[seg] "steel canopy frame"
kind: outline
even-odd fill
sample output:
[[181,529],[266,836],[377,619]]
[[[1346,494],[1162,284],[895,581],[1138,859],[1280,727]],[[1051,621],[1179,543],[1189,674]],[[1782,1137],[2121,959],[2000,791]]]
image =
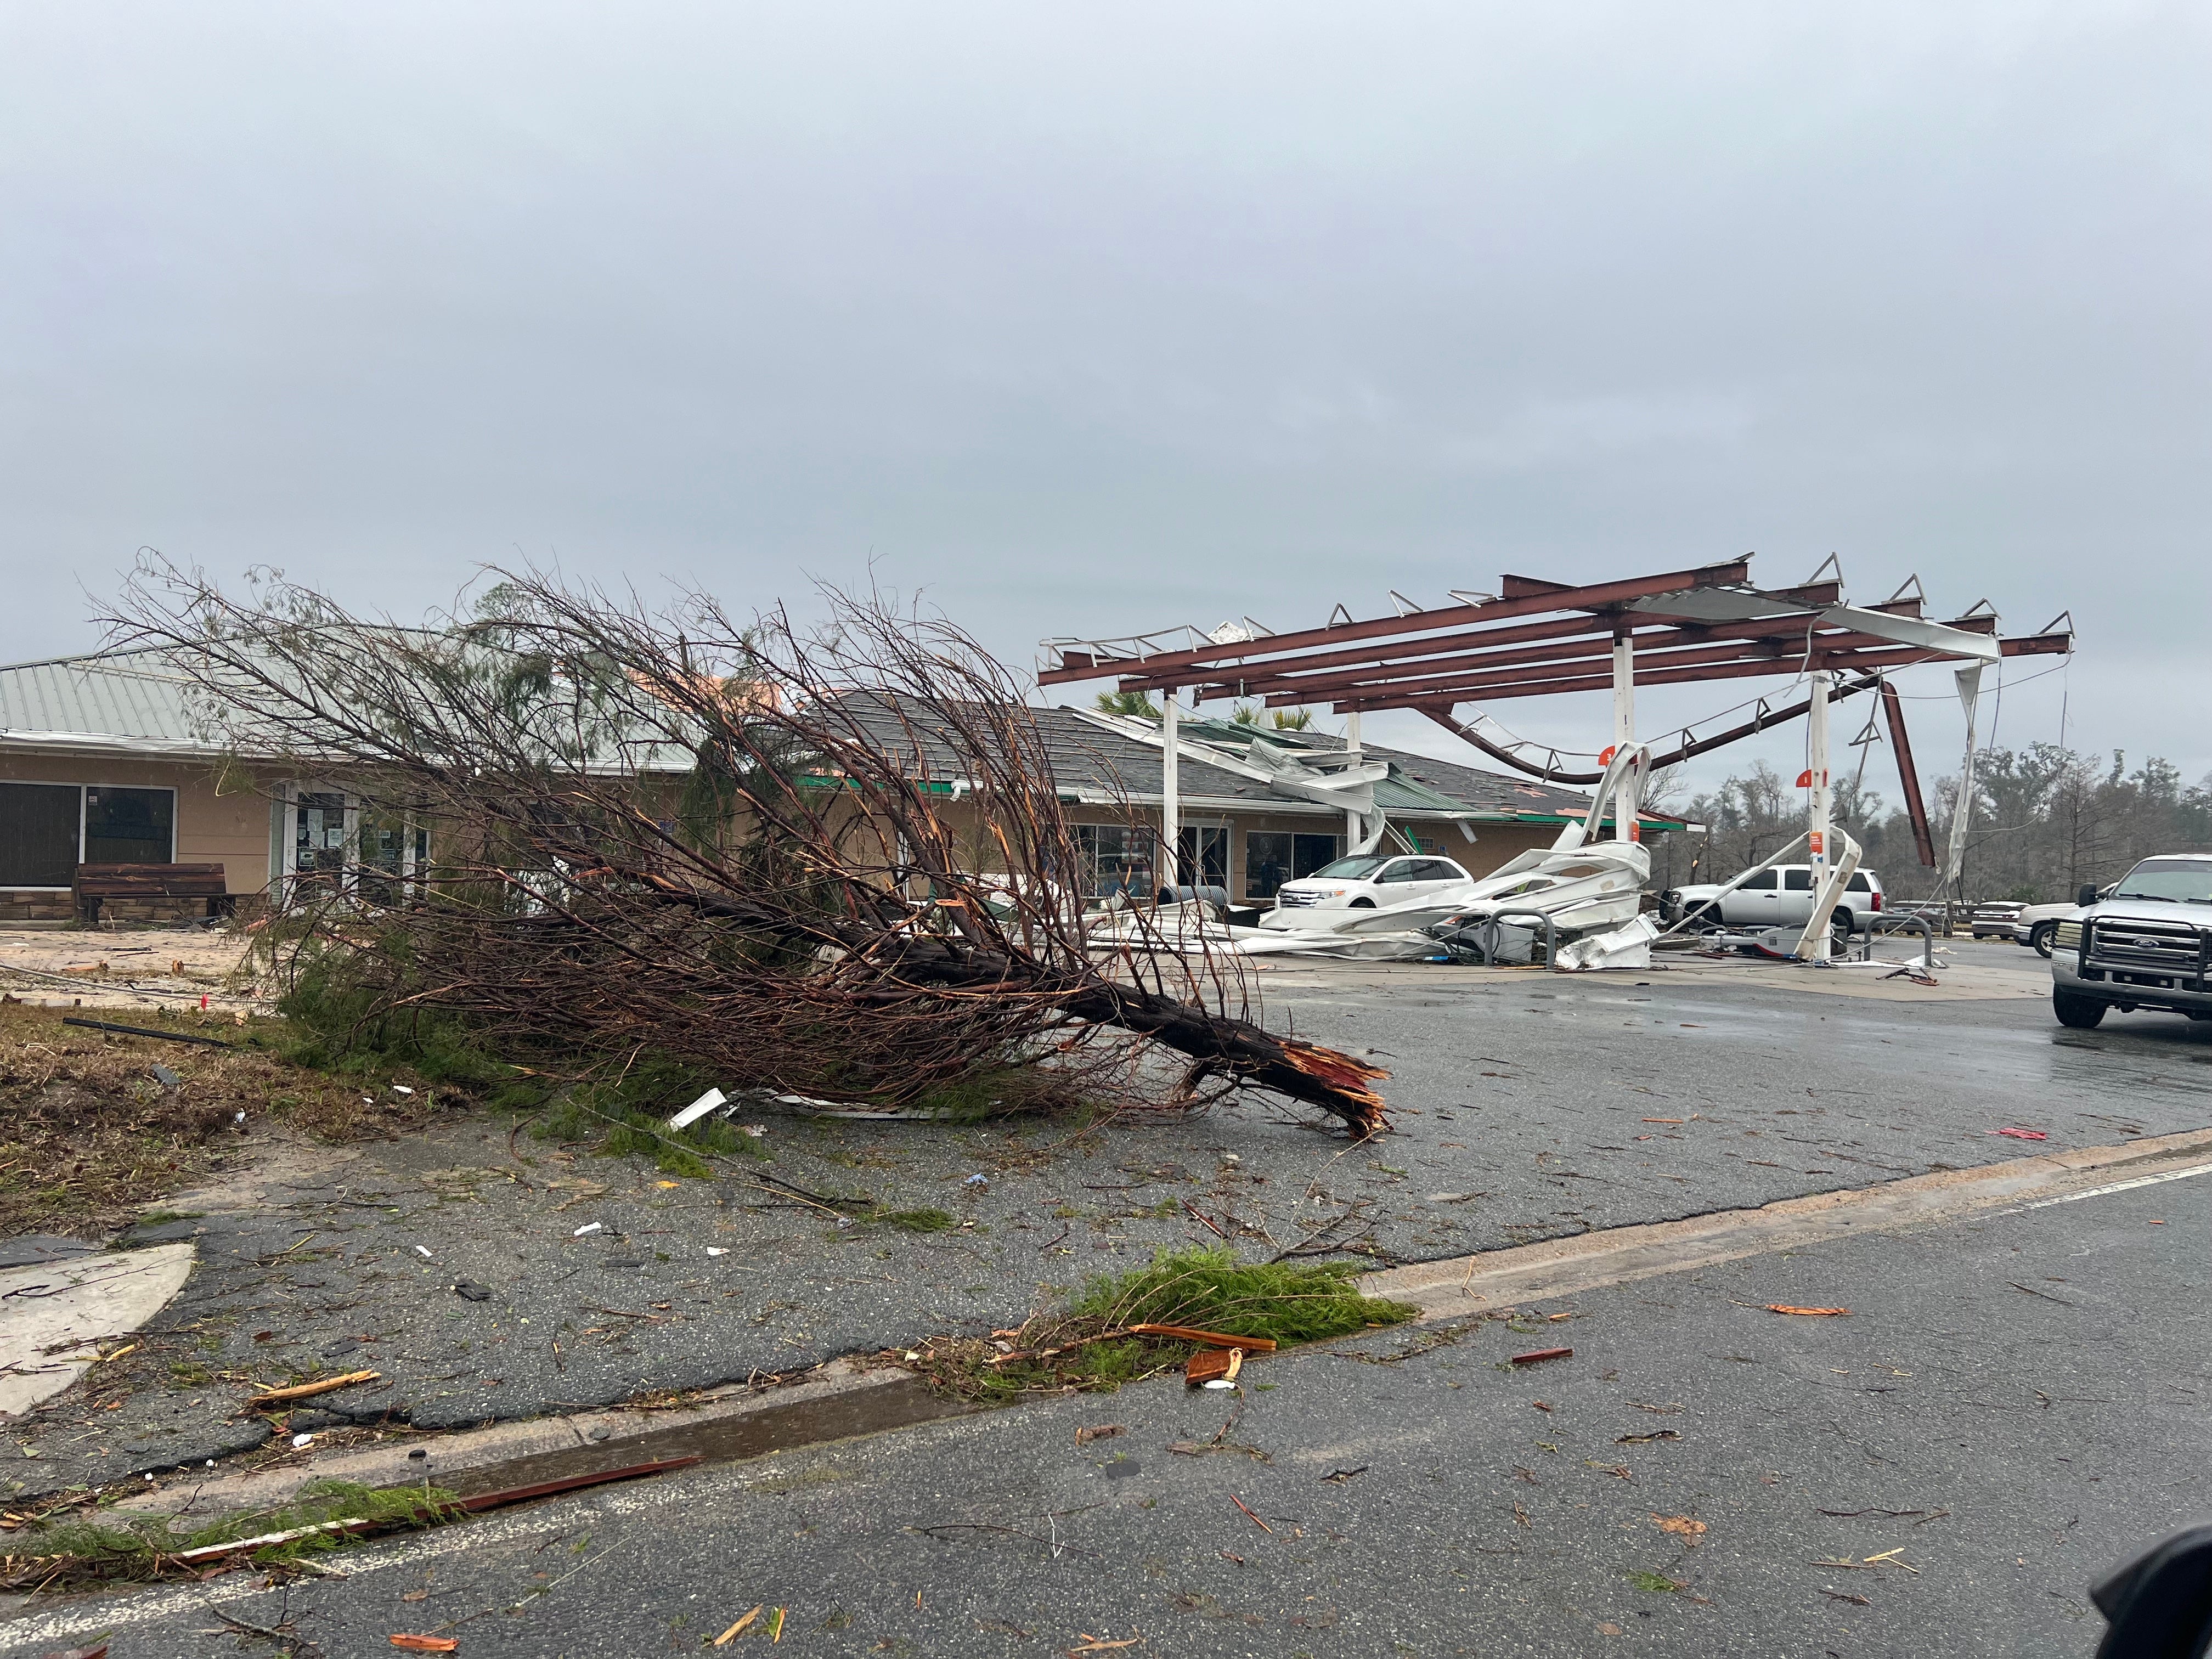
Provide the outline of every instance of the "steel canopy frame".
[[[1532,775],[1537,769],[1474,734],[1451,713],[1456,705],[1581,690],[1612,690],[1615,747],[1634,742],[1635,686],[1784,675],[1811,683],[1805,703],[1697,744],[1686,738],[1679,755],[1700,752],[1801,713],[1808,715],[1816,756],[1808,780],[1813,806],[1810,845],[1816,888],[1831,865],[1830,784],[1826,756],[1828,702],[1838,675],[1856,677],[1844,694],[1872,686],[1887,669],[1931,662],[1982,664],[2013,656],[2070,653],[2072,627],[2006,639],[1985,603],[1948,622],[1927,619],[1917,577],[1879,605],[1848,605],[1832,557],[1809,583],[1773,591],[1753,586],[1746,558],[1605,583],[1573,585],[1506,574],[1496,596],[1452,594],[1456,605],[1423,610],[1401,600],[1399,615],[1358,620],[1339,606],[1328,624],[1273,635],[1249,620],[1206,633],[1188,628],[1116,640],[1048,639],[1040,686],[1115,678],[1122,691],[1164,694],[1168,833],[1179,820],[1173,785],[1179,691],[1190,690],[1194,700],[1260,697],[1268,707],[1321,702],[1356,722],[1367,709],[1415,709]],[[1635,801],[1615,810],[1616,836],[1633,840],[1638,830]],[[1162,651],[1155,642],[1176,635],[1193,642]],[[1813,945],[1815,961],[1827,959],[1826,932]]]

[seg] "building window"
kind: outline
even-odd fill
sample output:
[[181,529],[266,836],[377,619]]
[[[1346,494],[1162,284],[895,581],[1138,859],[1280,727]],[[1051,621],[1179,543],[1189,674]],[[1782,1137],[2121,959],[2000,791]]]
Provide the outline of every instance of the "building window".
[[82,791],[79,786],[0,782],[0,887],[66,889],[72,885],[79,851]]
[[1248,899],[1273,899],[1284,882],[1310,875],[1339,857],[1342,840],[1337,836],[1254,831],[1247,834],[1244,885]]
[[346,799],[338,793],[300,793],[293,805],[293,875],[301,878],[343,872],[347,863]]
[[1152,830],[1120,825],[1075,825],[1078,852],[1083,866],[1079,873],[1090,896],[1124,894],[1150,899],[1157,890],[1152,874],[1157,837]]
[[1226,890],[1228,880],[1229,832],[1225,827],[1188,826],[1180,829],[1178,884],[1209,885]]
[[164,788],[134,788],[92,786],[84,790],[84,862],[88,864],[167,864],[173,861],[174,791]]
[[410,881],[428,865],[427,828],[405,813],[374,812],[364,808],[359,813],[359,857],[363,890],[379,903],[399,902]]

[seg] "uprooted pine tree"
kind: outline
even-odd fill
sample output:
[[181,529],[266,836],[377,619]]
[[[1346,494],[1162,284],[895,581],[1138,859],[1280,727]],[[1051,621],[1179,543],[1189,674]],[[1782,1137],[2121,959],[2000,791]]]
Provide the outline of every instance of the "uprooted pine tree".
[[1243,1089],[1322,1110],[1360,1136],[1384,1127],[1375,1067],[1257,1024],[1236,958],[1146,949],[1141,926],[1103,950],[1088,938],[1077,847],[1043,741],[1012,673],[946,620],[826,590],[823,623],[802,627],[781,607],[740,623],[700,592],[660,609],[530,571],[500,574],[471,608],[406,628],[267,574],[235,597],[199,574],[149,559],[127,586],[111,620],[119,643],[161,648],[189,686],[197,719],[242,777],[326,780],[356,807],[368,859],[294,877],[284,935],[289,965],[340,963],[362,1020],[458,1019],[489,1052],[606,1073],[647,1054],[694,1064],[726,1086],[895,1108],[983,1079],[1018,1079],[1024,1099],[1086,1095],[1153,1109],[1182,1109]]

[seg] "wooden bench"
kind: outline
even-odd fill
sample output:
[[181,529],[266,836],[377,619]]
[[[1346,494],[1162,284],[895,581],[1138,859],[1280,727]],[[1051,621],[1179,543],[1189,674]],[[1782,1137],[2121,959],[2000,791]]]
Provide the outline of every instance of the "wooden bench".
[[156,903],[204,900],[209,917],[233,915],[234,899],[226,888],[225,866],[220,863],[189,864],[84,864],[76,866],[73,888],[76,915],[87,924],[98,921],[103,904],[110,902]]

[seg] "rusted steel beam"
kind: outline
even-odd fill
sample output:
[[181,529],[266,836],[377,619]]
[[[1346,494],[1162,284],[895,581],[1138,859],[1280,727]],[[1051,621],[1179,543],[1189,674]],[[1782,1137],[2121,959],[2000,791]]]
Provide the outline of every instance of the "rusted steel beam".
[[[1236,695],[1264,696],[1272,706],[1317,699],[1369,684],[1400,691],[1460,684],[1468,673],[1488,668],[1583,659],[1609,664],[1613,630],[1609,629],[1583,640],[1424,660],[1399,666],[1395,678],[1387,670],[1350,671],[1305,678],[1292,673],[1239,685]],[[1640,678],[1644,662],[1661,668],[1671,662],[1700,660],[1680,652],[1682,647],[1802,641],[1818,622],[1802,614],[1757,622],[1689,627],[1665,626],[1632,635]],[[1816,634],[1826,649],[1893,644],[1869,633],[1843,631]]]
[[1919,861],[1923,867],[1934,868],[1936,863],[1936,848],[1911,750],[1899,692],[1885,681],[1881,689],[1881,701],[1899,772],[1900,781]]
[[[1747,559],[1726,563],[1578,587],[1547,588],[1544,592],[1479,604],[1448,607],[1147,656],[1140,659],[1090,660],[1046,671],[1038,676],[1039,684],[1061,684],[1135,672],[1155,675],[1170,671],[1275,656],[1304,648],[1333,647],[1358,640],[1400,636],[1495,620],[1571,610],[1589,610],[1689,588],[1742,583],[1749,579]],[[1185,677],[1213,679],[1219,674]]]
[[[1306,655],[1285,664],[1261,664],[1233,678],[1196,686],[1198,696],[1283,697],[1298,701],[1381,678],[1392,672],[1382,665],[1396,662],[1399,674],[1419,675],[1589,655],[1608,658],[1614,631],[1624,623],[1647,630],[1636,635],[1638,653],[1675,647],[1778,637],[1802,637],[1814,619],[1803,613],[1743,623],[1671,622],[1662,614],[1638,612],[1561,621],[1433,637],[1428,640]],[[1153,691],[1181,681],[1181,677],[1133,675],[1117,683],[1122,691]],[[1892,614],[1917,617],[1918,600],[1869,607]],[[1505,651],[1481,650],[1489,646],[1520,646],[1529,641],[1560,639],[1577,635],[1545,647]]]
[[[1798,653],[1782,659],[1727,661],[1694,666],[1638,672],[1638,685],[1685,683],[1794,673],[1802,669],[1826,668],[1840,672],[1960,659],[1948,653],[1916,647],[1893,647],[1878,650],[1815,653],[1809,659]],[[1331,707],[1340,711],[1417,707],[1425,702],[1486,702],[1556,693],[1611,688],[1610,674],[1527,680],[1474,689],[1447,687],[1419,693],[1389,690],[1370,697],[1340,696],[1330,700]]]
[[[1694,667],[1668,666],[1665,654],[1653,658],[1649,669],[1638,661],[1638,684],[1668,684],[1746,677],[1826,667],[1839,672],[1963,659],[1956,653],[1936,647],[1897,645],[1863,635],[1818,635],[1820,649],[1756,658],[1747,649],[1737,649],[1735,660],[1718,659]],[[1268,704],[1323,700],[1339,710],[1406,708],[1432,701],[1469,702],[1610,688],[1610,672],[1598,675],[1593,656],[1589,672],[1577,672],[1571,665],[1557,665],[1552,672],[1516,675],[1504,670],[1493,676],[1446,676],[1436,680],[1377,684],[1365,695],[1351,689],[1322,700],[1279,693]],[[2070,633],[2017,637],[1999,641],[2002,656],[2060,653],[2071,649]],[[1973,617],[1949,625],[1986,633],[1994,628],[1994,619]],[[1704,654],[1678,651],[1671,658],[1678,665]]]
[[[1488,739],[1473,726],[1455,718],[1448,704],[1422,703],[1416,709],[1447,731],[1504,764],[1531,777],[1561,784],[1593,784],[1601,780],[1602,771],[1573,772],[1534,765],[1511,750]],[[1653,755],[1652,769],[1677,763],[1805,715],[1810,706],[1809,700],[1756,715],[1753,720],[1703,738],[1688,738],[1670,751]],[[1871,677],[1832,689],[1831,703],[1875,688],[1879,681]]]

